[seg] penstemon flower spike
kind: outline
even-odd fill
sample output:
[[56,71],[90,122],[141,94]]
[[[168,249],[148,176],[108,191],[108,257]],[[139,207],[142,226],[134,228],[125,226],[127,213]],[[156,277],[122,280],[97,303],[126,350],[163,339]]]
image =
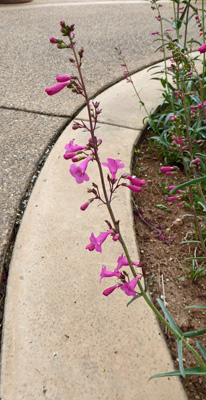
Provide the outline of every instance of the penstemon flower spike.
[[[47,94],[56,94],[65,87],[69,88],[74,92],[83,96],[85,100],[89,119],[89,125],[88,130],[91,136],[88,143],[88,148],[79,150],[86,153],[83,160],[79,166],[72,164],[70,168],[71,173],[79,184],[90,179],[85,171],[90,161],[96,162],[98,167],[104,198],[102,201],[106,204],[111,220],[111,229],[101,234],[96,238],[92,232],[90,239],[90,243],[86,248],[91,251],[95,250],[101,252],[101,246],[110,234],[116,242],[118,239],[121,244],[129,267],[133,276],[131,281],[127,271],[119,272],[120,265],[113,271],[107,271],[104,265],[101,273],[103,277],[108,277],[115,276],[121,281],[105,290],[103,293],[106,297],[119,287],[128,296],[137,297],[142,296],[146,302],[156,315],[183,345],[191,351],[198,361],[203,369],[206,371],[206,366],[202,359],[194,348],[186,341],[182,332],[174,327],[174,325],[169,323],[158,310],[148,296],[141,283],[141,277],[145,278],[144,270],[142,268],[142,274],[138,274],[135,267],[138,267],[131,260],[129,253],[119,228],[119,221],[115,218],[107,192],[101,163],[98,152],[98,147],[101,142],[95,136],[95,130],[98,119],[99,109],[95,102],[93,105],[95,110],[92,111],[81,70],[83,54],[83,48],[78,53],[75,48],[74,33],[74,25],[67,26],[64,21],[60,21],[62,35],[69,38],[69,44],[52,37],[49,42],[57,44],[58,49],[69,49],[73,52],[73,56],[70,61],[77,69],[79,75],[78,80],[74,79],[58,83],[65,85],[59,89],[54,88],[53,90],[46,89]],[[120,160],[107,159],[107,165],[111,174],[111,183],[116,180],[116,174],[118,169],[123,167]],[[141,190],[141,185],[136,181],[130,180],[137,177],[120,177],[129,179],[131,185],[125,184],[132,190]],[[89,200],[80,207],[84,211],[88,207],[91,201]],[[94,193],[97,197],[97,185],[93,182]],[[174,172],[172,167],[172,170],[166,171],[166,174]],[[135,290],[138,285],[140,293]],[[118,186],[125,186],[124,183]],[[70,153],[70,147],[67,151]],[[118,258],[118,263],[121,261]]]

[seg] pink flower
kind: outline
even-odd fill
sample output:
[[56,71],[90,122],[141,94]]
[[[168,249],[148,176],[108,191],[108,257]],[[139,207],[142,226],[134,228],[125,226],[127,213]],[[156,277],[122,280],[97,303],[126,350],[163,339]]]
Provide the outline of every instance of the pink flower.
[[113,237],[113,241],[118,241],[119,237],[119,234],[117,232]]
[[120,288],[124,291],[127,296],[131,296],[136,297],[136,292],[134,291],[134,287],[135,288],[137,284],[137,280],[141,277],[137,275],[137,277],[132,280],[132,281],[128,283],[129,282],[125,282],[123,285],[122,284]]
[[[57,75],[56,78],[57,82],[59,82],[58,84],[46,89],[45,88],[45,92],[49,95],[53,95],[57,93],[62,90],[65,86],[67,86],[70,82],[71,77],[67,75]],[[55,39],[54,37],[53,39]]]
[[64,148],[65,148],[66,152],[65,151],[64,157],[66,160],[72,158],[78,153],[75,152],[83,150],[85,147],[86,146],[82,146],[74,144],[73,145],[73,140],[72,140],[67,144],[66,144]]
[[90,204],[89,200],[88,202],[84,203],[80,208],[82,211],[86,210]]
[[49,41],[50,39],[50,43],[54,44],[59,42],[59,40],[54,37],[50,37]]
[[116,160],[111,158],[107,158],[107,164],[106,162],[102,162],[102,165],[108,167],[110,171],[111,175],[111,179],[114,180],[116,179],[116,174],[118,169],[124,168],[126,166],[121,162],[122,161],[118,159]]
[[[124,266],[128,266],[129,264],[129,263],[127,259],[123,254],[122,252],[122,255],[118,258],[117,263],[118,261],[117,267],[118,268],[114,269],[118,271],[120,269]],[[139,263],[131,261],[133,265],[134,265],[138,266],[139,264]]]
[[103,295],[106,296],[110,295],[115,289],[119,287],[119,285],[117,284],[114,286],[110,287],[105,290],[104,289]]
[[70,81],[71,77],[72,76],[64,75],[57,75],[56,78],[57,82],[66,82]]
[[[168,187],[170,191],[174,189],[176,186],[170,186]],[[178,194],[182,193],[182,190],[177,190],[176,194],[177,193]]]
[[74,164],[73,163],[70,167],[70,172],[71,174],[75,179],[78,184],[82,183],[89,180],[89,177],[85,171],[86,171],[87,166],[89,162],[92,158],[93,157],[89,156],[78,166]]
[[129,176],[129,175],[125,178],[129,179],[132,185],[141,187],[142,186],[146,184],[146,181],[145,180],[141,180],[134,176]]
[[206,51],[206,43],[202,45],[198,50],[200,53],[205,53]]
[[190,166],[192,166],[194,163],[196,165],[200,163],[200,159],[198,158],[195,159],[190,162]]
[[168,202],[172,202],[178,199],[180,197],[178,196],[171,196],[173,197],[168,197],[167,200]]
[[120,278],[121,274],[117,270],[113,271],[110,271],[106,270],[106,266],[104,265],[102,266],[102,270],[100,274],[100,283],[102,279],[106,277],[111,277],[115,276],[119,278]]
[[138,195],[140,193],[142,189],[141,188],[141,187],[133,185],[126,184],[122,184],[127,187],[132,191],[137,193]]
[[53,95],[57,93],[63,89],[64,87],[68,85],[69,81],[65,81],[67,82],[63,82],[53,86],[49,88],[45,89],[45,92],[49,95]]
[[183,202],[180,202],[176,205],[179,207],[181,207],[183,204]]
[[158,34],[158,32],[152,32],[152,35],[154,35]]
[[101,253],[102,251],[101,246],[104,241],[105,241],[109,234],[113,233],[113,230],[108,230],[108,231],[101,234],[96,238],[95,237],[93,233],[91,233],[90,242],[90,244],[86,246],[86,250],[87,249],[90,251],[96,250],[96,251]]
[[160,166],[160,171],[162,172],[166,172],[165,173],[173,171],[176,167],[172,166],[162,166],[161,168]]

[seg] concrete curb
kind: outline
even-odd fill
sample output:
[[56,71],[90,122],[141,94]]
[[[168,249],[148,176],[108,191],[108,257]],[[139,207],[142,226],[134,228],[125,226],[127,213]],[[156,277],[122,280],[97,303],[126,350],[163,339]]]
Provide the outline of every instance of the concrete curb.
[[[147,381],[155,373],[173,370],[173,364],[156,319],[145,303],[140,300],[134,305],[126,309],[127,300],[120,290],[107,298],[102,296],[103,289],[111,285],[103,282],[98,288],[99,274],[103,263],[108,266],[115,265],[122,251],[118,243],[114,243],[108,239],[104,244],[102,254],[87,252],[84,248],[89,242],[91,231],[96,235],[105,230],[104,219],[108,219],[107,211],[93,203],[84,214],[78,208],[87,200],[86,189],[89,183],[77,186],[68,171],[70,167],[63,158],[64,145],[75,137],[76,143],[82,144],[87,142],[87,134],[83,132],[73,131],[70,124],[60,137],[49,156],[35,186],[24,216],[16,241],[10,268],[5,309],[2,357],[2,400],[30,400],[34,399],[63,400],[109,400],[114,399],[129,400],[186,400],[187,397],[178,378]],[[124,162],[128,173],[134,143],[140,135],[141,122],[144,117],[144,112],[138,110],[138,104],[131,87],[124,80],[98,96],[103,112],[98,133],[103,140],[100,153],[103,161],[108,157],[119,158]],[[114,203],[114,212],[121,217],[121,229],[133,259],[139,260],[133,230],[133,221],[130,203],[130,192],[126,188],[119,191],[118,196]],[[157,90],[159,82],[150,80],[150,74],[145,70],[136,74],[133,78],[137,87],[142,88],[141,96],[148,109],[156,108],[160,100],[160,94]],[[99,183],[95,168],[92,164],[89,168],[89,174],[94,182]],[[85,118],[84,109],[76,119]]]

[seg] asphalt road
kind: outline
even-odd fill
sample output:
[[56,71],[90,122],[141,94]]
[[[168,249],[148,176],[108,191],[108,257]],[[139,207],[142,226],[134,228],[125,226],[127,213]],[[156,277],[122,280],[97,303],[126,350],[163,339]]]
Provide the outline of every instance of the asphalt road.
[[[15,5],[0,5],[0,63],[1,67],[0,80],[0,104],[1,122],[0,141],[1,151],[0,155],[1,173],[0,209],[1,213],[0,226],[1,239],[0,250],[0,260],[1,264],[11,236],[21,198],[25,193],[29,183],[37,168],[40,160],[47,147],[59,134],[75,113],[83,104],[82,98],[71,94],[66,89],[52,98],[44,92],[45,88],[55,84],[55,78],[57,74],[69,74],[74,71],[68,61],[68,52],[64,50],[59,50],[48,41],[51,36],[59,37],[59,21],[63,20],[68,24],[75,23],[77,46],[85,48],[83,71],[89,95],[92,95],[118,80],[122,75],[122,68],[119,63],[114,47],[119,45],[125,54],[131,71],[136,71],[162,58],[162,53],[158,52],[154,53],[155,47],[151,33],[159,29],[159,24],[155,18],[155,12],[151,10],[150,1],[79,1],[65,1],[58,3],[54,0],[47,2],[36,0],[30,3]],[[165,2],[162,11],[167,19],[172,16],[172,2]]]

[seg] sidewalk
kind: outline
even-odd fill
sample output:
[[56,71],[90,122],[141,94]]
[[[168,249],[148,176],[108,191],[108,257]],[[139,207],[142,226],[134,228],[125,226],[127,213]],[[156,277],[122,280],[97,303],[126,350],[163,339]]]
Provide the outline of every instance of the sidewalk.
[[[174,370],[173,364],[156,319],[144,301],[139,300],[128,308],[126,306],[128,299],[120,290],[107,297],[102,296],[102,291],[108,286],[108,282],[98,283],[102,264],[109,266],[115,265],[122,251],[118,243],[107,240],[104,244],[102,254],[89,252],[84,249],[88,243],[91,232],[97,235],[105,229],[104,219],[109,219],[106,210],[94,203],[83,213],[79,208],[87,199],[86,189],[90,182],[78,186],[69,173],[69,163],[63,159],[64,145],[74,138],[79,145],[87,142],[87,134],[83,132],[73,131],[70,124],[61,136],[51,152],[34,188],[17,237],[10,269],[6,302],[3,342],[2,367],[2,400],[30,400],[34,399],[61,400],[137,400],[186,400],[187,397],[178,378],[148,380],[152,374]],[[144,112],[140,110],[131,85],[122,81],[98,96],[102,110],[98,135],[103,141],[100,151],[101,161],[109,157],[121,159],[125,165],[125,171],[129,172],[131,156],[134,143],[140,137]],[[130,205],[130,190],[120,190],[113,205],[115,214],[120,220],[122,233],[129,248],[132,259],[138,260],[138,252],[132,226],[132,213]],[[144,70],[134,76],[136,87],[141,88],[141,96],[148,109],[154,108],[159,104],[161,92],[157,90],[159,82],[150,80],[148,71]],[[93,165],[89,166],[91,181],[98,182],[97,172]],[[85,118],[86,114],[84,109],[75,120]]]

